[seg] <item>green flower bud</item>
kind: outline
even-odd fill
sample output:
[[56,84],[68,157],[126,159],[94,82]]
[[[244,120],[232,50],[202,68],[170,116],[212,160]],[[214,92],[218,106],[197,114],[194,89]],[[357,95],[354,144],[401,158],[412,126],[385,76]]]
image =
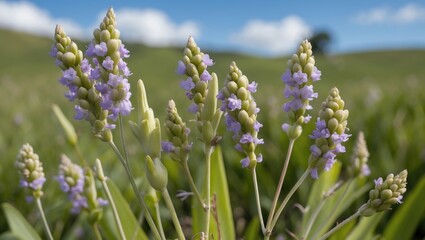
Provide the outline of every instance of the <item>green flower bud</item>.
[[55,115],[61,125],[63,130],[64,130],[66,138],[68,142],[71,146],[76,146],[78,139],[77,134],[73,126],[69,120],[66,117],[61,110],[58,105],[54,104],[52,107]]
[[150,156],[146,156],[146,175],[149,182],[152,187],[158,191],[162,191],[166,188],[168,180],[168,174],[166,169],[158,158],[155,158],[153,161]]
[[[351,157],[349,169],[348,170],[352,177],[353,176],[358,176],[362,177],[370,175],[370,170],[367,164],[369,156],[369,152],[368,151],[367,146],[363,132],[359,132],[353,151],[353,153]],[[391,191],[394,191],[398,189],[393,189],[394,187],[397,188],[397,185],[390,187]]]

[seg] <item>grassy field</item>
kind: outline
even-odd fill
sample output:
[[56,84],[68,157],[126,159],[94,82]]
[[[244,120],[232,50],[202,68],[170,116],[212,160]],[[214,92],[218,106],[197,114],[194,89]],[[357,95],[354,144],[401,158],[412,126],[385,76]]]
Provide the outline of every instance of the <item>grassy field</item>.
[[[353,135],[357,136],[358,131],[364,130],[371,154],[370,164],[373,172],[371,179],[407,168],[409,172],[409,187],[413,188],[425,169],[425,78],[425,49],[366,52],[324,56],[316,56],[316,65],[322,72],[322,79],[314,87],[320,98],[312,104],[316,107],[324,100],[332,87],[337,86],[350,111],[349,126]],[[44,163],[46,174],[52,178],[56,175],[59,156],[62,152],[75,157],[65,140],[62,131],[51,110],[52,104],[58,104],[69,118],[73,118],[73,105],[63,97],[65,90],[57,81],[61,74],[49,54],[53,40],[4,30],[0,30],[0,179],[0,202],[13,202],[24,214],[33,211],[24,201],[22,192],[18,186],[18,178],[13,165],[18,150],[22,144],[28,142],[32,144]],[[263,202],[267,209],[273,195],[273,185],[277,181],[288,141],[279,128],[286,119],[281,107],[285,100],[282,95],[284,85],[280,79],[286,67],[287,57],[273,58],[263,58],[231,53],[213,52],[203,49],[216,63],[211,69],[224,81],[229,64],[234,60],[249,80],[259,82],[258,92],[254,95],[261,110],[259,117],[265,126],[260,133],[267,143],[262,149],[266,160],[258,169],[261,190],[264,194]],[[129,80],[133,86],[139,78],[145,82],[150,105],[160,119],[164,119],[166,105],[169,99],[174,99],[184,118],[188,119],[193,117],[184,111],[189,105],[179,84],[181,77],[175,73],[177,62],[183,56],[183,48],[150,48],[142,45],[126,44],[131,53],[128,64],[133,74]],[[252,193],[248,174],[239,168],[239,157],[224,140],[223,148],[231,192],[239,191],[239,195],[232,195],[232,201],[247,209],[243,215],[248,219],[256,213],[254,203],[248,200]],[[79,134],[85,156],[93,161],[98,155],[104,160],[107,169],[113,169],[117,163],[108,147],[90,136],[89,124],[73,121]],[[293,182],[305,166],[310,142],[308,135],[314,127],[313,121],[306,127],[304,136],[297,142],[294,152],[294,161],[290,164],[289,182]],[[54,212],[50,214],[51,221],[59,221],[67,211],[62,209],[64,201],[49,202],[46,196],[48,210]],[[142,154],[134,138],[127,133],[130,153],[133,157],[136,171],[141,171],[138,159]],[[170,170],[172,192],[186,186],[175,170]],[[49,190],[45,195],[52,196],[60,192],[56,181],[49,181],[46,186]],[[122,172],[120,168],[109,173],[110,177],[123,186]],[[302,186],[297,199],[306,199],[309,186]],[[349,141],[348,153],[340,159],[347,162],[354,141]],[[0,232],[6,228],[2,215],[0,215]],[[80,48],[84,51],[87,43],[80,43]],[[418,226],[417,235],[425,234]],[[174,163],[167,161],[167,165],[172,168]],[[315,118],[317,113],[312,110],[311,115]],[[127,119],[135,119],[134,113]]]

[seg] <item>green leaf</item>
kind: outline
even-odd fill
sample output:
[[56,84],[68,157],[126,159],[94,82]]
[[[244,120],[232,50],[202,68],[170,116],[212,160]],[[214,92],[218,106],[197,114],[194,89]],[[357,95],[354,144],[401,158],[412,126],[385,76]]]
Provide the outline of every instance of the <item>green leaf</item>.
[[[336,182],[338,178],[340,172],[341,166],[341,162],[336,162],[330,171],[326,172],[324,171],[320,174],[319,179],[315,180],[311,189],[309,196],[308,202],[306,207],[310,210],[303,216],[303,220],[301,229],[301,233],[305,233],[308,226],[308,222],[314,210],[319,203],[322,198],[323,194],[329,190]],[[315,222],[319,223],[324,221],[327,219],[318,219],[322,217],[319,215]],[[312,233],[316,231],[313,226]]]
[[[373,236],[376,228],[378,224],[381,220],[385,214],[386,213],[379,213],[369,217],[361,217],[361,218],[359,222],[351,232],[347,238],[345,239],[348,240],[355,240],[372,239]],[[404,239],[406,238],[402,238],[400,239]]]
[[393,216],[385,228],[384,234],[385,238],[389,240],[396,239],[412,239],[414,233],[418,225],[421,221],[424,214],[425,209],[425,205],[423,202],[425,198],[425,175],[420,180],[416,185],[412,192],[410,192],[406,199],[399,208]]
[[[128,203],[122,195],[120,191],[116,185],[111,181],[107,179],[107,184],[115,203],[117,210],[125,235],[127,239],[136,239],[147,240],[148,238],[144,231],[141,228]],[[105,219],[100,222],[103,228],[106,229],[111,227],[110,222]],[[114,229],[116,233],[118,232],[114,223]],[[108,213],[105,217],[111,216]],[[117,233],[115,236],[119,236]]]
[[254,217],[250,222],[245,231],[244,235],[244,239],[247,240],[257,240],[258,238],[258,234],[261,230],[260,229],[260,222],[258,217]]
[[360,197],[365,194],[370,189],[370,185],[364,183],[364,179],[355,179],[351,181],[344,183],[333,195],[326,199],[323,207],[315,220],[311,231],[309,237],[315,238],[326,233],[335,223],[339,216],[347,210],[350,205]]
[[[215,220],[213,214],[211,214],[210,223],[210,232],[216,240],[219,238],[228,240],[235,239],[234,225],[231,205],[230,202],[227,180],[222,155],[221,148],[217,146],[211,157],[211,197],[216,196],[216,206],[218,222]],[[204,229],[204,225],[205,213],[202,208],[197,202],[196,199],[193,199],[192,215],[193,219],[193,231],[195,239]],[[205,196],[205,188],[201,188],[201,192],[202,196]],[[204,178],[202,186],[204,186],[205,180]]]
[[9,232],[5,232],[0,235],[0,240],[20,240],[20,238],[16,236],[16,235],[11,232],[7,231]]
[[27,222],[27,221],[16,208],[11,205],[7,203],[3,203],[2,206],[5,215],[10,228],[12,234],[17,237],[21,239],[28,239],[41,240],[41,239],[36,230],[33,228],[31,224]]

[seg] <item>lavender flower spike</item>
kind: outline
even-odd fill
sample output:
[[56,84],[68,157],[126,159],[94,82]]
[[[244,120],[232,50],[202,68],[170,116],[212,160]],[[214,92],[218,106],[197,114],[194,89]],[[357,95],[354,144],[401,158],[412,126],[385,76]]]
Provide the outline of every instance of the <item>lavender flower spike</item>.
[[43,194],[42,188],[44,183],[46,180],[41,161],[39,160],[39,156],[34,152],[32,146],[27,143],[22,146],[16,159],[15,165],[21,175],[20,186],[29,189],[32,195],[31,197],[40,198]]
[[179,115],[174,101],[170,100],[167,107],[167,117],[164,124],[166,135],[169,140],[162,143],[162,149],[170,154],[170,157],[174,160],[179,162],[188,160],[188,154],[190,151],[193,144],[188,141],[190,130],[186,125],[186,124]]
[[370,170],[367,163],[368,162],[369,154],[365,138],[363,132],[359,132],[356,143],[354,147],[352,156],[351,157],[351,163],[349,169],[350,174],[353,176],[365,177],[370,175]]
[[359,209],[359,213],[363,216],[371,216],[377,212],[381,212],[383,211],[390,210],[392,205],[402,203],[403,195],[406,191],[407,183],[407,177],[408,173],[407,170],[404,170],[397,175],[389,174],[386,178],[384,182],[382,178],[375,180],[375,185],[374,189],[370,190],[369,194],[369,198],[368,202],[362,205]]
[[198,129],[203,135],[203,141],[213,146],[216,145],[217,140],[216,131],[222,115],[222,112],[217,107],[218,81],[217,77],[215,73],[210,74],[207,68],[215,64],[208,54],[203,53],[197,45],[193,38],[194,37],[189,37],[184,52],[183,60],[179,61],[178,64],[177,73],[186,76],[185,80],[181,81],[180,86],[185,90],[185,94],[189,100],[192,100],[193,102],[188,109],[188,111],[196,114],[197,125]]
[[86,120],[90,122],[94,135],[103,141],[107,142],[112,140],[111,128],[114,126],[107,122],[108,111],[101,108],[100,104],[102,100],[102,96],[96,88],[96,83],[91,78],[96,72],[100,77],[100,72],[94,70],[88,60],[83,58],[83,54],[76,45],[60,26],[57,26],[55,30],[55,39],[56,43],[53,45],[51,54],[56,60],[57,65],[63,70],[63,76],[59,81],[69,89],[69,90],[66,96],[69,100],[75,102],[75,119],[80,120]]
[[98,28],[93,31],[94,38],[92,41],[86,54],[92,58],[93,68],[91,76],[91,80],[96,82],[96,87],[98,91],[102,93],[100,106],[109,112],[108,118],[115,122],[119,115],[129,115],[133,108],[130,99],[131,94],[130,89],[130,85],[127,78],[131,73],[124,59],[125,58],[129,57],[129,52],[122,43],[120,39],[120,33],[118,29],[116,29],[116,15],[111,7]]
[[83,168],[76,164],[72,163],[70,159],[67,156],[63,155],[61,157],[61,162],[59,166],[59,175],[56,177],[59,183],[62,191],[68,194],[68,198],[72,203],[73,207],[71,211],[72,213],[77,214],[83,209],[88,207],[87,198],[83,195],[84,189],[84,173]]
[[[234,61],[230,66],[230,70],[225,83],[225,87],[223,87],[217,97],[222,101],[222,105],[221,109],[225,112],[227,130],[233,132],[233,138],[236,142],[235,148],[239,151],[244,153],[247,156],[241,160],[242,167],[247,168],[255,168],[257,162],[261,162],[262,158],[261,154],[257,156],[255,153],[255,149],[258,144],[263,144],[263,140],[258,138],[258,134],[259,130],[263,125],[257,121],[257,113],[259,112],[259,108],[257,108],[256,103],[251,93],[256,91],[257,84],[250,84],[247,78],[237,66]],[[252,90],[255,85],[255,91]]]
[[282,124],[282,129],[287,133],[290,139],[296,139],[301,135],[302,129],[302,125],[308,122],[311,118],[309,115],[305,116],[305,111],[312,109],[312,108],[308,102],[318,97],[318,94],[313,91],[312,83],[316,81],[320,80],[321,73],[315,66],[315,61],[312,52],[312,45],[305,39],[301,44],[296,54],[295,53],[288,62],[288,67],[282,78],[282,79],[285,84],[284,96],[290,100],[283,105],[283,110],[289,114],[289,123]]
[[348,110],[344,109],[344,102],[339,95],[339,92],[337,88],[332,88],[328,97],[322,104],[322,108],[319,112],[319,116],[316,123],[316,128],[309,137],[315,140],[315,142],[310,148],[311,154],[309,162],[311,169],[311,176],[318,179],[318,175],[322,170],[329,171],[336,161],[336,156],[341,153],[345,152],[345,147],[341,144],[347,141],[351,135],[345,133],[347,124],[347,119],[349,114]]

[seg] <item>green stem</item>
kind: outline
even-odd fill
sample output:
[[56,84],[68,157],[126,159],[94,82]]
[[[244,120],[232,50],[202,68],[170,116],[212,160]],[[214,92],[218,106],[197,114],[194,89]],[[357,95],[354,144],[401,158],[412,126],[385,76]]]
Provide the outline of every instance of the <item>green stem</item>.
[[360,212],[358,210],[356,213],[349,217],[339,224],[337,225],[322,236],[319,240],[324,240],[326,239],[338,230],[351,221],[355,219],[360,216]]
[[210,198],[211,190],[211,156],[213,148],[210,144],[205,144],[204,152],[206,157],[206,196],[207,206],[205,220],[205,233],[206,239],[209,239],[209,233],[211,210],[211,196]]
[[261,205],[260,201],[258,185],[256,173],[256,168],[254,167],[251,172],[252,172],[252,176],[255,193],[256,201],[258,212],[258,214],[261,226],[262,232],[264,235],[266,229],[265,229],[263,217],[261,209]]
[[93,223],[92,227],[94,231],[96,238],[96,240],[102,240],[102,238],[101,234],[99,230],[98,224],[94,223]]
[[117,148],[113,141],[108,142],[112,148],[123,165],[131,184],[139,203],[141,208],[145,213],[148,224],[153,232],[155,236],[156,239],[162,239],[154,222],[147,206],[147,205],[144,200],[141,192],[139,192],[138,188],[135,182],[130,168],[127,161],[126,161]]
[[125,137],[124,137],[123,120],[122,116],[120,113],[119,117],[120,133],[121,141],[124,153],[124,157],[127,163],[128,163],[128,154],[126,146]]
[[288,149],[286,156],[286,158],[284,164],[276,190],[272,204],[268,218],[266,228],[269,229],[271,224],[274,217],[275,212],[280,194],[283,184],[286,174],[289,164],[291,153],[292,155],[292,150],[294,145],[295,139],[291,139],[289,142]]
[[36,197],[36,203],[40,213],[45,230],[45,231],[47,235],[49,240],[53,240],[53,236],[52,235],[46,219],[42,206],[41,201],[39,197]]
[[81,165],[82,163],[82,166],[89,166],[84,157],[83,156],[83,155],[78,144],[78,143],[74,145],[74,149],[77,155],[80,162]]
[[162,224],[160,212],[159,205],[156,201],[154,205],[157,217],[157,222],[158,228],[162,238],[166,240],[165,235]]
[[304,181],[310,173],[311,168],[309,166],[303,174],[290,191],[285,198],[274,216],[270,226],[267,227],[266,232],[266,238],[264,239],[269,239],[270,236],[274,227],[276,224],[280,215],[288,202],[292,196],[299,187]]
[[166,205],[170,212],[173,223],[177,232],[178,238],[180,240],[184,240],[185,238],[183,231],[180,224],[174,207],[167,189],[165,187],[164,190],[161,191],[163,195]]
[[190,172],[190,170],[188,166],[187,161],[183,161],[182,164],[184,171],[185,174],[188,180],[191,190],[192,191],[199,202],[204,210],[207,211],[208,207],[208,205],[204,203],[204,202],[195,184],[192,176]]
[[112,211],[116,225],[118,229],[121,239],[125,240],[126,238],[122,225],[120,219],[115,203],[110,192],[110,191],[105,178],[105,180],[101,181],[102,186],[106,194],[106,196],[112,209]]

